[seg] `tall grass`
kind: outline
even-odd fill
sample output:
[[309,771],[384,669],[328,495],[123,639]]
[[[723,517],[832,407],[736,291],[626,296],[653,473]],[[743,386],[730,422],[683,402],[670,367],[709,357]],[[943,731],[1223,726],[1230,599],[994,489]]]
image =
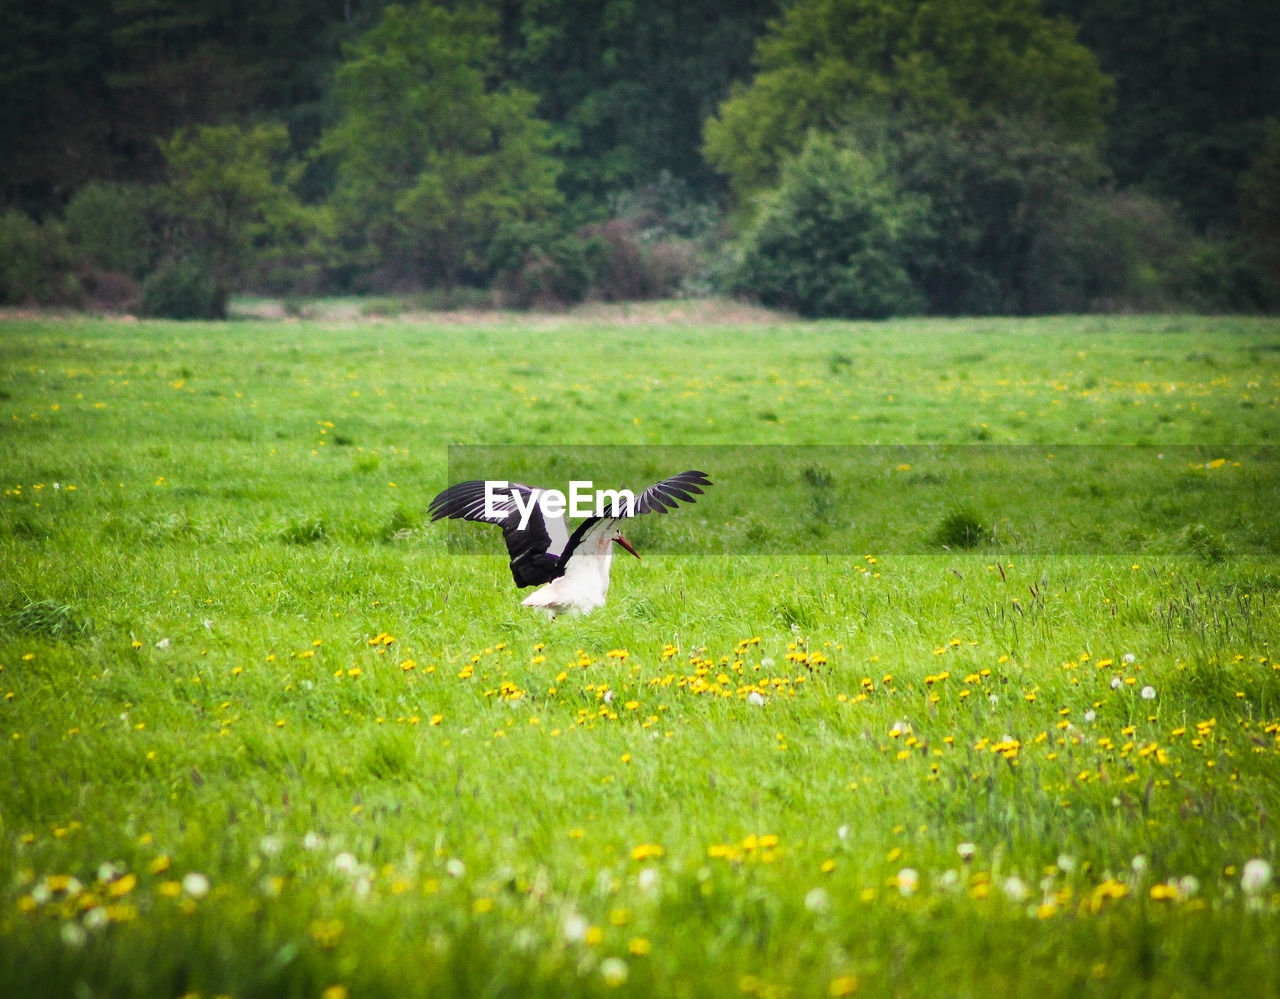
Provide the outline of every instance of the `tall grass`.
[[[1275,994],[1280,945],[1275,846],[1280,708],[1275,432],[1280,390],[1280,328],[1274,321],[1163,318],[754,326],[750,327],[263,322],[204,324],[7,321],[0,329],[0,678],[6,763],[0,786],[0,981],[12,996],[690,996]],[[715,487],[698,505],[636,525],[644,559],[618,561],[606,609],[553,623],[521,609],[496,537],[468,525],[489,554],[459,554],[421,512],[450,474],[449,444],[671,445],[680,459],[704,450]],[[996,445],[1043,445],[1072,462],[1044,485]],[[835,445],[910,447],[870,476]],[[960,474],[932,449],[964,444],[1004,457]],[[1133,464],[1132,443],[1164,452],[1167,472]]]

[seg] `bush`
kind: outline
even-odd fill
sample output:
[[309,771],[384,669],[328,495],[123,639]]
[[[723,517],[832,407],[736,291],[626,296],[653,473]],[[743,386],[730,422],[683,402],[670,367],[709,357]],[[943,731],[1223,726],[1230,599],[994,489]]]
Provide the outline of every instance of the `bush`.
[[603,241],[596,238],[582,238],[570,236],[551,241],[544,246],[536,245],[527,249],[519,266],[501,276],[495,286],[502,304],[518,308],[559,308],[584,300],[603,268],[607,250]]
[[908,270],[908,264],[928,234],[928,199],[900,191],[888,177],[884,164],[826,137],[811,137],[803,152],[784,166],[781,184],[766,200],[741,244],[742,260],[733,282],[735,291],[756,297],[765,305],[793,310],[805,316],[877,318],[922,312],[927,302]]
[[56,225],[50,222],[42,226],[21,211],[12,209],[0,214],[0,304],[55,304],[76,302],[79,297],[79,287],[69,269],[64,242]]
[[160,241],[157,200],[151,189],[140,184],[123,184],[94,181],[78,191],[68,204],[64,213],[66,235],[70,249],[77,262],[103,272],[114,272],[140,279],[155,266]]
[[1031,249],[1026,280],[1025,307],[1032,312],[1148,311],[1188,303],[1193,239],[1164,203],[1134,192],[1105,192],[1078,196],[1061,216],[1049,223]]
[[149,315],[162,318],[181,319],[220,319],[226,316],[227,293],[219,284],[209,267],[194,259],[183,259],[168,263],[145,280],[142,289],[143,308]]

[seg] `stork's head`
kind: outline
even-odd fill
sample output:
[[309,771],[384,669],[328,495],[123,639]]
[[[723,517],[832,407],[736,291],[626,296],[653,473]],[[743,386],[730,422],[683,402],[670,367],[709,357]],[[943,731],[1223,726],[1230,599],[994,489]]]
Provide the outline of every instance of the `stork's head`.
[[609,538],[637,558],[641,558],[638,553],[627,539],[623,535],[619,526],[615,524],[612,529]]

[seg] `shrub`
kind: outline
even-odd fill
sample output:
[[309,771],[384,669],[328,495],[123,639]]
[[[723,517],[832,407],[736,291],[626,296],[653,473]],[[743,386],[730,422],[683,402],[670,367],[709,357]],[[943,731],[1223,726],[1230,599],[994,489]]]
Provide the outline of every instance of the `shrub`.
[[41,225],[21,211],[12,209],[0,214],[0,304],[38,303],[43,304],[75,302],[79,296],[79,288],[69,268],[64,243],[57,226],[51,222]]
[[77,262],[103,272],[115,272],[140,279],[155,265],[160,242],[157,200],[151,189],[142,185],[94,181],[79,190],[68,204],[64,213],[66,235],[71,252]]
[[220,319],[226,316],[227,293],[219,284],[211,269],[197,260],[189,258],[169,262],[147,278],[142,287],[142,298],[145,311],[151,316],[175,319]]
[[1193,239],[1164,203],[1134,192],[1105,192],[1084,195],[1074,199],[1062,215],[1048,224],[1031,249],[1026,280],[1026,309],[1033,312],[1074,312],[1161,309],[1187,300]]
[[558,308],[581,301],[586,297],[602,269],[607,250],[603,241],[596,238],[580,238],[571,236],[551,241],[545,246],[534,245],[527,249],[519,266],[501,276],[497,284],[497,291],[503,304],[519,308]]
[[922,311],[927,303],[908,270],[908,263],[928,233],[927,199],[900,191],[888,177],[883,163],[825,137],[811,137],[803,152],[786,164],[779,187],[766,198],[756,219],[741,242],[742,260],[733,283],[736,291],[756,297],[765,305],[793,310],[805,316],[879,318]]

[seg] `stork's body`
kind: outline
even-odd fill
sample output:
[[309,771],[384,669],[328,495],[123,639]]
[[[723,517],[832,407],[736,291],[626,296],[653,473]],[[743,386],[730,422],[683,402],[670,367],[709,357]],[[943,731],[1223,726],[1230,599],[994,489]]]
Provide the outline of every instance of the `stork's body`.
[[[495,506],[483,480],[473,480],[453,485],[438,495],[430,505],[433,521],[443,517],[491,523],[501,527],[510,557],[513,579],[519,587],[544,584],[521,602],[525,606],[547,610],[552,618],[562,614],[587,613],[606,604],[615,542],[638,558],[638,554],[620,531],[626,517],[588,517],[569,535],[562,516],[546,515],[533,501],[537,491],[517,482],[508,486],[512,493],[520,493],[520,504],[510,495]],[[703,472],[687,471],[660,481],[637,496],[631,516],[652,512],[665,513],[680,501],[693,502],[711,482]]]

